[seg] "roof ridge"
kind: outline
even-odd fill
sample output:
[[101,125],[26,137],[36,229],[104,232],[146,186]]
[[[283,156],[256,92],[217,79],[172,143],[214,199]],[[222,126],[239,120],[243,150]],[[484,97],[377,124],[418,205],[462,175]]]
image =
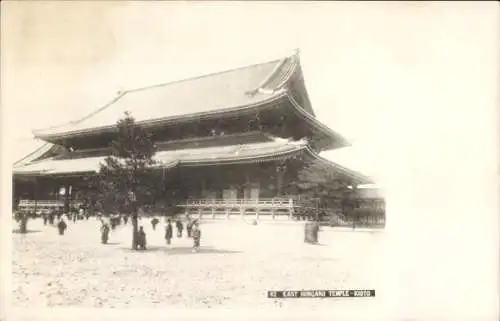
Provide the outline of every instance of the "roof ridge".
[[199,75],[194,77],[188,77],[159,84],[124,90],[125,93],[134,92],[150,89],[161,87],[173,84],[180,83],[188,81],[197,80],[202,78],[214,76],[236,71],[249,68],[267,64],[281,62],[290,57],[284,57],[286,58],[275,59],[262,62],[258,63],[255,63],[239,67],[225,69],[204,74]]
[[[283,64],[280,68],[286,67],[283,79],[275,86],[274,85],[273,90],[276,90],[281,88],[285,86],[286,84],[295,73],[299,64],[299,60],[297,55],[293,56],[286,59],[288,63],[289,64]],[[275,75],[274,73],[273,76]],[[270,78],[268,81],[269,82]]]
[[257,90],[260,89],[265,88],[266,85],[272,78],[282,67],[287,61],[289,57],[286,57],[280,60],[280,61],[273,69],[266,78],[263,79],[261,83],[257,86]]

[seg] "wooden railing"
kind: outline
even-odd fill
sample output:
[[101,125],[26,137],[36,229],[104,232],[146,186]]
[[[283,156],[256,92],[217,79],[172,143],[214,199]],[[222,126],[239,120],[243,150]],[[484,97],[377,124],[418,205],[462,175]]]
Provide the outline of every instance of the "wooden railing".
[[185,202],[187,203],[178,205],[183,207],[190,206],[245,206],[251,207],[258,206],[270,206],[274,207],[287,206],[293,205],[293,198],[267,198],[265,199],[190,199]]
[[[22,199],[17,206],[17,210],[25,212],[35,212],[35,210],[37,214],[43,213],[47,213],[55,209],[62,209],[64,206],[64,200],[30,200]],[[71,203],[73,206],[81,204],[81,201],[73,200]]]
[[[176,206],[184,209],[186,214],[197,216],[199,219],[206,218],[224,218],[228,219],[235,216],[258,219],[263,217],[275,219],[291,219],[302,220],[314,218],[314,216],[318,211],[313,201],[302,200],[293,197],[289,198],[248,199],[190,199]],[[327,225],[338,226],[352,227],[353,225],[359,227],[384,227],[386,218],[382,215],[373,215],[373,213],[365,215],[353,217],[347,216],[337,211],[328,210],[322,209],[323,214],[322,218]]]
[[190,215],[194,214],[201,218],[208,216],[214,218],[221,215],[225,216],[227,219],[231,215],[239,215],[244,216],[253,215],[258,219],[260,215],[270,215],[273,219],[277,216],[291,218],[299,205],[295,202],[293,198],[268,198],[264,199],[188,199],[185,204],[176,205],[185,209],[185,213]]
[[20,200],[19,205],[19,207],[31,207],[38,206],[36,207],[50,206],[54,207],[59,206],[64,206],[64,201],[60,200],[36,200],[38,201],[32,200]]

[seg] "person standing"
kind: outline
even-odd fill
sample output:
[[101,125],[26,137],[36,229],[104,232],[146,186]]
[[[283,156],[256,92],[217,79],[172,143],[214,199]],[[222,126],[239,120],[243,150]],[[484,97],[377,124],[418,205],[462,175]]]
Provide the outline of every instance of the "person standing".
[[171,243],[171,240],[173,236],[173,229],[170,218],[168,220],[165,229],[165,238],[168,245],[172,244]]
[[159,219],[157,217],[153,217],[153,219],[151,221],[152,226],[153,230],[155,230],[158,223],[159,223]]
[[192,231],[193,245],[193,252],[197,252],[199,249],[200,245],[201,233],[198,222],[195,222],[193,225]]
[[101,232],[101,243],[103,244],[107,244],[107,243],[109,236],[110,229],[109,225],[104,223],[104,221],[101,222],[103,223],[100,230]]
[[183,225],[181,221],[179,220],[181,219],[177,219],[176,222],[177,233],[177,237],[180,238],[182,237]]

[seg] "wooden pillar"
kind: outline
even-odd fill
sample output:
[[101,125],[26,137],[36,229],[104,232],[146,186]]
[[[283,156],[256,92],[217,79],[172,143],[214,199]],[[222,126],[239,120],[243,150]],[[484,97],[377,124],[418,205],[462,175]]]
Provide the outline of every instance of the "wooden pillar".
[[201,198],[204,198],[206,186],[206,181],[204,178],[201,182],[201,192],[200,194]]
[[285,161],[281,161],[283,162],[279,162],[276,167],[276,196],[281,196],[282,194],[283,181],[286,170],[286,165]]
[[276,219],[275,218],[275,200],[273,197],[271,201],[272,202],[271,205],[271,210],[272,220]]
[[247,171],[245,171],[245,188],[244,195],[245,193],[248,197],[247,198],[251,199],[251,183],[250,178]]
[[65,192],[64,199],[64,213],[69,213],[70,207],[69,189],[69,185],[66,181],[66,183],[64,183]]
[[38,195],[39,183],[38,185],[38,180],[35,176],[35,180],[34,197],[34,213],[36,216],[37,207]]
[[289,220],[292,220],[293,218],[293,214],[294,210],[293,205],[293,200],[290,196],[289,201]]
[[255,219],[258,221],[259,220],[260,208],[259,200],[257,198],[256,203],[256,214]]
[[225,211],[226,219],[229,220],[229,215],[230,209],[229,204],[227,200],[224,200]]
[[355,211],[359,211],[358,206],[358,187],[356,182],[352,182],[353,199],[354,199],[353,207],[352,209],[356,214],[353,218],[353,229],[355,229],[357,221],[360,220],[360,215],[357,214],[360,213]]

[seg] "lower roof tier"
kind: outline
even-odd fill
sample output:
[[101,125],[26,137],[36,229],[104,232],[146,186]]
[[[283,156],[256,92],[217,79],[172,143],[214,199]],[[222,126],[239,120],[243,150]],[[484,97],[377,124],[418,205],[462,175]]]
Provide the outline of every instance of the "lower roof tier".
[[[311,150],[306,140],[295,141],[284,139],[275,139],[274,141],[224,146],[175,150],[158,151],[154,156],[159,168],[172,168],[178,166],[199,166],[250,163],[257,163],[289,158],[300,153],[305,153],[309,160],[320,165],[321,170],[333,170],[361,184],[367,184],[372,183],[371,179],[363,175],[322,158]],[[79,175],[86,173],[99,172],[100,166],[106,157],[101,155],[100,157],[88,157],[69,159],[57,159],[53,157],[14,166],[13,172],[15,176],[48,176],[71,175]]]

